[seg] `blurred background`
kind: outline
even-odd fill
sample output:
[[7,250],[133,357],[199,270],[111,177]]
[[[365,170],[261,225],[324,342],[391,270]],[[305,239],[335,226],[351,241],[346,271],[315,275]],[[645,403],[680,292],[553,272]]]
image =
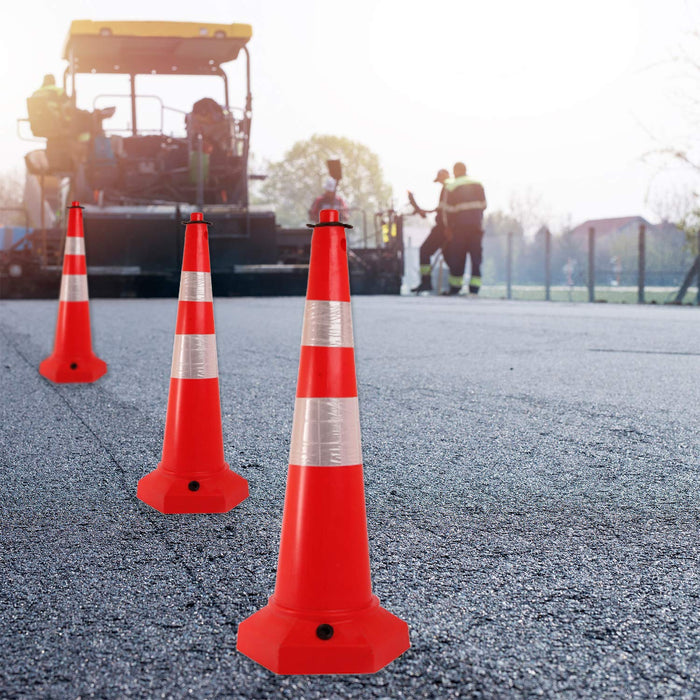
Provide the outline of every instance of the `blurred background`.
[[[181,213],[190,205],[228,206],[227,222],[244,210],[247,221],[229,232],[232,238],[251,235],[250,211],[275,215],[260,221],[260,251],[231,254],[225,268],[262,279],[260,265],[305,265],[306,241],[299,237],[314,199],[325,191],[328,159],[341,160],[343,171],[334,191],[346,203],[355,247],[371,248],[356,276],[398,275],[402,279],[365,284],[365,291],[406,291],[418,277],[417,251],[433,220],[415,215],[406,198],[409,189],[423,209],[434,209],[440,189],[433,182],[437,170],[461,161],[485,186],[484,295],[531,298],[552,298],[588,300],[591,277],[599,300],[638,300],[640,225],[644,227],[646,301],[675,300],[697,254],[700,96],[700,7],[684,0],[592,0],[586,3],[502,0],[486,3],[446,1],[415,10],[396,0],[359,0],[350,6],[311,0],[292,3],[202,1],[190,3],[124,1],[118,4],[69,0],[59,4],[29,0],[14,7],[0,51],[4,69],[2,113],[0,117],[0,203],[4,207],[2,243],[6,294],[25,295],[16,283],[36,263],[56,287],[60,236],[25,242],[26,232],[61,227],[64,199],[71,193],[97,207],[173,206]],[[249,25],[251,115],[245,140],[247,193],[239,199],[211,195],[194,181],[191,195],[156,193],[141,198],[89,180],[82,191],[61,186],[66,170],[43,175],[57,179],[42,196],[38,180],[27,189],[25,155],[46,142],[17,118],[27,117],[27,100],[50,72],[62,83],[72,20],[148,20]],[[139,133],[188,140],[190,177],[197,144],[184,118],[203,97],[222,102],[219,76],[151,74],[146,64],[138,77]],[[116,107],[101,123],[104,135],[132,130],[128,74],[80,73],[75,94],[75,108],[87,111]],[[151,294],[166,288],[176,261],[149,263],[141,252],[114,259],[114,244],[99,244],[96,224],[94,242],[88,244],[88,263],[102,270],[119,267],[119,278],[135,277],[128,293]],[[231,106],[246,114],[246,62],[239,58],[220,64],[228,79]],[[286,293],[279,285],[218,283],[223,293]],[[162,281],[143,290],[137,278],[162,272]],[[399,264],[377,251],[387,246],[401,247]],[[110,145],[124,179],[126,153]],[[23,250],[24,262],[6,257],[12,246]],[[682,299],[695,299],[693,275]],[[125,291],[105,283],[105,294]],[[594,229],[595,249],[590,251],[589,230]]]

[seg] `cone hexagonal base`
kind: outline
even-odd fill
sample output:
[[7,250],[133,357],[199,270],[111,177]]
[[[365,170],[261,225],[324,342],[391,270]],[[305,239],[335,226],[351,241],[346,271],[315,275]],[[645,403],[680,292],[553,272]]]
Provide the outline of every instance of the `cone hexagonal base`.
[[238,630],[237,650],[277,674],[362,674],[375,673],[398,657],[410,647],[408,627],[406,623],[380,606],[375,595],[372,605],[364,610],[342,613],[300,614],[277,606],[272,596],[268,605],[240,623]]
[[230,511],[249,496],[248,482],[229,468],[228,464],[224,464],[224,468],[213,473],[203,474],[194,472],[190,475],[176,474],[159,467],[138,481],[137,496],[140,500],[162,513],[168,514],[183,513],[220,513]]
[[55,383],[90,383],[97,380],[107,372],[107,366],[105,362],[94,355],[86,357],[72,357],[51,355],[40,363],[39,372],[42,376]]

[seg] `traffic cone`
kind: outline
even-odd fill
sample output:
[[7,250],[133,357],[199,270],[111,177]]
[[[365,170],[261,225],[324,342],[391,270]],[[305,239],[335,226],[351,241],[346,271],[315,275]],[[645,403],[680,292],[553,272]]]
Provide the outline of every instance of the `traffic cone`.
[[39,369],[41,375],[55,383],[92,383],[107,372],[107,364],[95,355],[92,348],[86,263],[82,211],[79,202],[72,202],[69,212],[68,226],[65,242],[64,260],[59,300],[59,306],[53,353],[41,362]]
[[229,511],[248,496],[248,482],[231,470],[224,458],[217,357],[213,310],[207,223],[201,213],[193,213],[186,227],[179,300],[162,459],[157,468],[138,482],[136,497],[162,513],[212,513]]
[[381,607],[371,587],[358,406],[354,356],[345,230],[336,210],[323,210],[313,232],[298,381],[291,440],[289,468],[275,591],[264,608],[239,624],[237,649],[277,674],[375,673],[410,647],[407,624]]

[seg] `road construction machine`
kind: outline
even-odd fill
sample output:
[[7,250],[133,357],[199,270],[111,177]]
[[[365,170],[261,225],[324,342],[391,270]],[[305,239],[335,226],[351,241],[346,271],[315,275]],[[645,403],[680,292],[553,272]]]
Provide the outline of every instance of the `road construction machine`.
[[[306,284],[311,232],[308,228],[289,229],[277,225],[274,212],[249,204],[249,162],[252,110],[249,43],[253,30],[248,24],[205,24],[185,22],[103,22],[80,20],[72,22],[64,47],[65,71],[57,86],[48,81],[27,100],[28,118],[19,120],[18,132],[45,144],[25,155],[27,181],[21,219],[11,236],[0,237],[0,296],[54,296],[59,288],[67,205],[76,200],[85,206],[86,248],[91,295],[95,296],[156,296],[176,294],[184,239],[183,221],[194,211],[203,211],[211,225],[210,240],[213,289],[216,295],[273,295],[304,294]],[[403,271],[401,220],[387,229],[386,221],[370,232],[365,225],[349,254],[353,293],[399,293]],[[223,64],[236,62],[242,108],[230,105],[230,77]],[[172,105],[173,95],[182,96],[177,79],[193,93],[188,108]],[[79,96],[85,82],[93,86],[91,110]],[[162,95],[141,88],[165,85]],[[198,92],[206,77],[209,93]],[[211,89],[213,79],[218,86],[218,94]]]

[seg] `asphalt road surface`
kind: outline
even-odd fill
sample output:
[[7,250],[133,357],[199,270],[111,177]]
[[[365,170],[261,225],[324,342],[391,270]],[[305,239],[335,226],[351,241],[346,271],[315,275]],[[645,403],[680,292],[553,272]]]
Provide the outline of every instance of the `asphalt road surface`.
[[235,651],[237,623],[264,605],[274,586],[303,309],[303,299],[216,299],[215,303],[226,458],[250,483],[251,497],[228,514],[163,516],[135,499],[136,481],[157,465],[161,451],[176,309],[176,300],[97,300],[92,303],[94,345],[110,369],[95,385],[53,386],[36,369],[51,348],[57,305],[51,301],[0,302],[1,403],[0,448],[0,697],[55,698],[207,698],[700,697],[700,313],[698,309],[396,297],[353,300],[373,582],[382,604],[409,623],[412,648],[377,675],[277,677]]

